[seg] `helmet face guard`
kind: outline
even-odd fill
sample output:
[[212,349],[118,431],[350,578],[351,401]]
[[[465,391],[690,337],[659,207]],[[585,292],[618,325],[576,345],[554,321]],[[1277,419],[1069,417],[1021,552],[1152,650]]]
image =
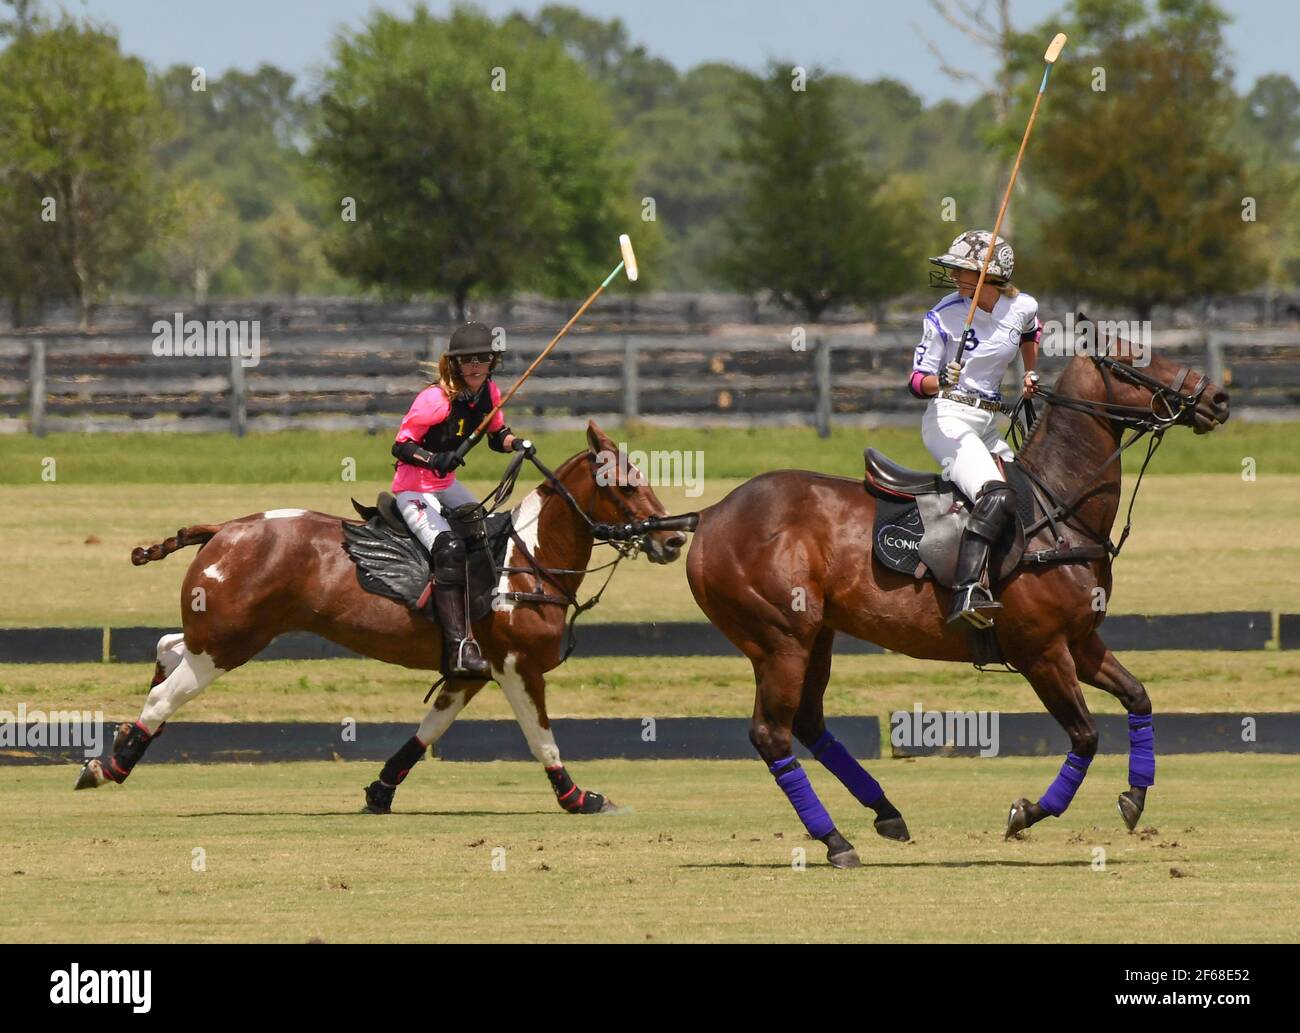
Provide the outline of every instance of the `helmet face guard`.
[[956,237],[945,254],[933,257],[929,261],[940,268],[930,271],[930,286],[953,289],[959,287],[951,270],[965,269],[978,274],[992,245],[992,254],[985,277],[985,283],[1001,287],[1009,282],[1014,268],[1015,256],[1011,245],[1001,237],[994,241],[990,232],[981,230],[965,232]]
[[[953,270],[961,268],[971,268],[966,265],[950,265],[939,263],[931,259],[938,266],[929,270],[929,287],[936,288],[958,290],[960,286],[953,275]],[[990,273],[985,276],[985,284],[1001,287],[1009,281],[995,277]],[[978,274],[979,268],[977,264],[973,270]]]

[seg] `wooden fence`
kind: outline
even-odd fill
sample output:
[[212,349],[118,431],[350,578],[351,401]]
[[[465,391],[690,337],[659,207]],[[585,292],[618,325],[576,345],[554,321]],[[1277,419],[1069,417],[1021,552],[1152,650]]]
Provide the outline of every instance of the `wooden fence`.
[[[348,329],[270,333],[261,339],[255,364],[241,355],[180,356],[155,354],[154,338],[138,333],[0,338],[0,432],[228,431],[359,428],[378,431],[392,429],[424,382],[418,366],[437,357],[446,339],[427,333]],[[572,335],[547,359],[511,407],[537,429],[573,426],[589,417],[671,424],[813,425],[824,435],[833,423],[885,423],[915,420],[917,403],[904,388],[916,341],[915,330],[878,330],[860,326],[810,327],[806,341],[792,340],[790,328],[740,327],[708,333],[589,333]],[[1154,334],[1153,348],[1200,369],[1232,392],[1234,413],[1251,418],[1300,418],[1300,332],[1167,331]],[[546,344],[548,334],[512,333],[497,379],[507,385]],[[1048,378],[1066,360],[1048,354],[1039,364]]]

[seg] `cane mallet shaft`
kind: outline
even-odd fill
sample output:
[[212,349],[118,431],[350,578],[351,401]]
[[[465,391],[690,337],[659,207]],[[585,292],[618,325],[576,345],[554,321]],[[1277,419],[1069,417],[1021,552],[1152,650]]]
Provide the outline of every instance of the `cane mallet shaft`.
[[969,332],[972,328],[980,294],[993,253],[998,234],[1011,198],[1012,192],[1041,102],[1048,84],[1051,70],[1067,41],[1065,33],[1058,33],[1051,42],[1044,55],[1045,69],[1010,177],[994,226],[971,301],[962,335],[963,349]]
[[595,301],[620,272],[626,271],[629,281],[634,282],[638,279],[639,271],[636,258],[629,236],[623,233],[618,239],[622,260],[570,318],[491,411],[487,414],[472,434],[463,441],[455,453],[462,459],[476,443],[493,419],[564,336]]

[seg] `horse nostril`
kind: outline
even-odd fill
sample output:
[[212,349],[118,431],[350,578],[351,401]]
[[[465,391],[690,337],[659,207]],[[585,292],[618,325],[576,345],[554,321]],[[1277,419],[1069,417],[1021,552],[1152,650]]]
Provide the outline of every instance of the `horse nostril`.
[[1227,409],[1229,405],[1229,396],[1227,392],[1222,390],[1213,394],[1212,402],[1216,409]]

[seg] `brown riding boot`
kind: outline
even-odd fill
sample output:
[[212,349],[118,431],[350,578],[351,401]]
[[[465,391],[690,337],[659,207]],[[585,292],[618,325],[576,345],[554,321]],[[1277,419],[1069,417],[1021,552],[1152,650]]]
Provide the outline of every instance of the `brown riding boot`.
[[465,547],[464,542],[445,532],[434,541],[434,578],[433,602],[443,635],[446,655],[445,674],[452,678],[458,677],[491,678],[491,668],[481,653],[475,640],[471,637],[467,616]]

